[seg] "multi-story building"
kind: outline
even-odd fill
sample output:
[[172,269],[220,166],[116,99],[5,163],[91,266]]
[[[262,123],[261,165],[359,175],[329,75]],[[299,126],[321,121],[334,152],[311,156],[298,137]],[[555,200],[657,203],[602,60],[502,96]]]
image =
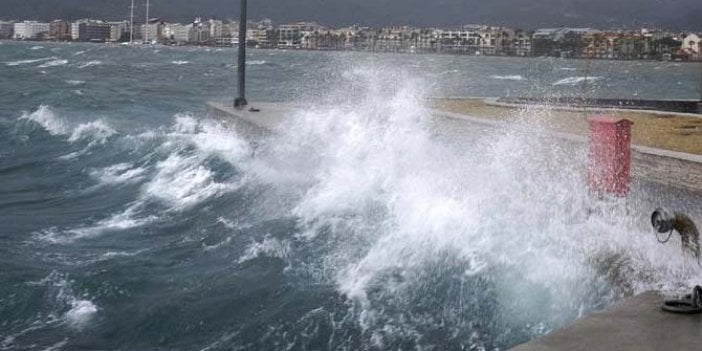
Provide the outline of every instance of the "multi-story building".
[[[273,25],[271,20],[265,19],[258,22],[251,22],[247,23],[247,44],[260,48],[269,48],[276,47],[277,43],[277,39]],[[238,43],[238,27],[232,32],[233,42]],[[236,24],[237,23],[233,23],[232,26]]]
[[583,39],[585,46],[582,51],[582,57],[586,58],[607,59],[611,59],[615,58],[615,44],[619,37],[619,33],[609,32],[603,33],[593,33],[583,36]]
[[116,22],[109,22],[110,28],[110,33],[109,42],[129,41],[129,34],[130,27],[129,29],[130,23],[127,21],[118,21]]
[[48,35],[50,27],[49,23],[45,23],[34,21],[24,21],[22,22],[14,23],[13,28],[13,38],[17,40],[33,40],[40,39]]
[[582,55],[583,50],[586,45],[584,38],[602,32],[598,30],[590,28],[548,28],[544,29],[539,29],[534,32],[532,44],[534,55],[539,56],[578,57]]
[[223,21],[214,19],[211,19],[207,21],[210,32],[210,37],[213,38],[221,38],[223,35],[224,29],[224,25]]
[[71,29],[73,40],[88,42],[107,42],[110,38],[111,25],[107,22],[96,20],[80,20],[73,23]]
[[278,39],[278,47],[285,48],[300,48],[302,43],[302,38],[304,33],[313,33],[321,27],[313,22],[299,22],[297,23],[285,24],[278,27],[279,36]]
[[49,30],[48,39],[60,41],[66,41],[71,40],[71,26],[69,22],[62,20],[55,20],[49,23]]
[[469,25],[462,28],[446,30],[437,30],[438,42],[438,51],[459,53],[466,54],[475,54],[480,52],[480,49],[483,44],[483,38],[480,32],[481,28],[478,26]]
[[142,36],[144,41],[153,42],[159,42],[164,40],[165,38],[163,30],[164,28],[164,23],[159,19],[152,19],[146,24],[142,25]]
[[163,30],[165,40],[175,44],[182,45],[191,42],[190,33],[191,35],[192,24],[185,25],[178,23],[166,23]]
[[516,30],[510,47],[511,51],[509,54],[517,56],[532,56],[532,38],[531,34],[522,30]]
[[0,21],[0,39],[9,39],[13,38],[14,30],[14,22],[10,21]]
[[210,22],[203,22],[200,18],[196,18],[189,30],[190,43],[198,44],[203,45],[210,43]]

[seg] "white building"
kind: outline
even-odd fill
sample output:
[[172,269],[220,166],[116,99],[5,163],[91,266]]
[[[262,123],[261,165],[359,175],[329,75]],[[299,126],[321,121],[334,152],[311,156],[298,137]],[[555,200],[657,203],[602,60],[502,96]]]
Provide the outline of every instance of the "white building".
[[72,40],[77,41],[80,39],[80,33],[79,28],[80,24],[84,22],[84,21],[80,20],[82,21],[78,21],[71,23],[71,34]]
[[223,36],[224,28],[224,23],[220,20],[211,19],[207,22],[209,22],[210,37],[215,39],[224,37]]
[[163,40],[162,36],[163,34],[162,30],[162,26],[160,22],[150,22],[150,23],[142,25],[142,32],[143,40],[150,42]]
[[115,42],[119,41],[125,34],[129,33],[129,21],[119,21],[117,22],[109,22],[110,28],[110,41]]
[[683,39],[681,48],[685,53],[689,55],[691,60],[700,60],[702,57],[702,51],[701,53],[702,46],[702,42],[699,36],[695,34],[689,34]]
[[313,22],[309,23],[305,22],[280,25],[278,28],[279,35],[278,42],[278,46],[282,48],[300,48],[302,43],[303,33],[313,33],[318,30],[319,30],[320,26]]
[[164,36],[168,39],[180,44],[188,43],[192,41],[191,35],[191,31],[193,27],[192,24],[185,25],[178,23],[169,23],[164,26]]
[[14,34],[13,38],[17,40],[27,40],[38,39],[42,35],[48,34],[50,27],[50,23],[43,23],[35,21],[23,21],[25,22],[14,23]]

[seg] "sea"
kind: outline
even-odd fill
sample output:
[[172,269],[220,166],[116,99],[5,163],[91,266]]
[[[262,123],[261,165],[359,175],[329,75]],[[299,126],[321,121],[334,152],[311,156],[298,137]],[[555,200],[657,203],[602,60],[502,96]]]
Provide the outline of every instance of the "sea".
[[674,245],[658,245],[645,217],[659,204],[648,200],[625,204],[626,210],[591,210],[599,203],[588,192],[584,172],[587,149],[561,146],[543,135],[545,111],[520,110],[519,129],[468,130],[455,122],[437,122],[429,110],[427,98],[478,96],[587,96],[694,100],[700,96],[700,66],[681,62],[569,60],[557,59],[263,50],[249,50],[247,66],[249,102],[293,102],[305,108],[291,114],[280,133],[267,136],[247,136],[206,112],[207,101],[230,101],[236,93],[236,49],[224,48],[0,42],[0,47],[0,350],[504,350],[550,332],[640,291],[687,289],[702,277]]

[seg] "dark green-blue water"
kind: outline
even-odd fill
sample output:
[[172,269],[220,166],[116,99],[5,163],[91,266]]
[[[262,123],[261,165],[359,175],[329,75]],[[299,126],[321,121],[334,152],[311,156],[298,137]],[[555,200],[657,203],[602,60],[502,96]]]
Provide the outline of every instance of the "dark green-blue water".
[[[643,235],[636,218],[585,218],[587,193],[581,170],[587,150],[566,148],[520,133],[471,130],[431,122],[422,99],[434,96],[500,96],[526,93],[577,94],[585,89],[592,95],[650,98],[697,98],[698,67],[681,63],[580,61],[476,57],[393,55],[252,50],[249,54],[249,99],[253,101],[294,101],[306,103],[310,110],[296,115],[280,135],[254,141],[207,115],[206,101],[231,99],[235,83],[235,51],[227,49],[148,47],[0,42],[0,350],[501,350],[547,332],[621,297],[620,291],[597,270],[596,257],[623,254],[632,266],[648,272],[645,280],[633,272],[626,282],[634,291],[665,287],[676,264],[648,243],[629,240]],[[539,120],[524,122],[537,131]]]

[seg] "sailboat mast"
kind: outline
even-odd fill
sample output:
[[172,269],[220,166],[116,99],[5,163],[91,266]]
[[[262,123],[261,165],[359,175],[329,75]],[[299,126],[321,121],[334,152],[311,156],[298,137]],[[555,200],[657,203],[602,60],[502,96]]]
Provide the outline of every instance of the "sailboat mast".
[[149,41],[149,17],[150,1],[148,0],[146,0],[146,16],[144,34],[144,43],[148,43]]
[[131,0],[130,15],[130,39],[129,41],[130,45],[133,44],[134,26],[134,0]]

